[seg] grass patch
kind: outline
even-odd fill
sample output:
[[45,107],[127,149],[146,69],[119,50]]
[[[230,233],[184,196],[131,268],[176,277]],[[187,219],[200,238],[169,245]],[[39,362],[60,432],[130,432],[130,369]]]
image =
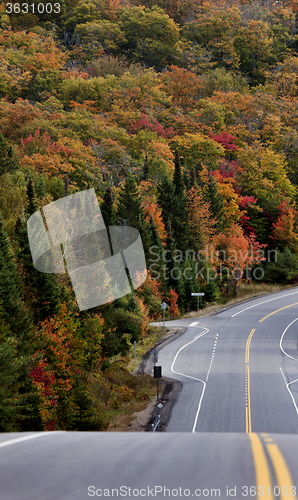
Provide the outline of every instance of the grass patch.
[[101,417],[103,424],[102,430],[121,431],[127,431],[129,423],[135,418],[135,413],[144,410],[156,392],[156,382],[149,374],[139,375],[130,373],[127,367],[130,361],[129,358],[117,356],[109,360],[103,368],[105,369],[93,375],[90,381],[90,387],[93,399],[93,403]]
[[189,318],[201,316],[221,309],[224,307],[231,306],[243,301],[258,297],[267,294],[273,293],[294,287],[291,285],[281,285],[258,283],[250,283],[252,284],[241,283],[239,287],[237,295],[235,297],[232,292],[230,295],[223,296],[220,302],[208,305],[206,307],[199,310],[199,314],[197,311],[192,311],[181,316],[180,318]]
[[[111,422],[106,430],[112,432],[123,432],[127,431],[130,424],[135,418],[137,413],[141,412],[143,410],[148,406],[148,402],[132,401],[126,405],[118,414],[113,414]],[[156,391],[156,385],[155,387],[155,393]],[[152,397],[155,395],[153,393]]]
[[141,339],[136,345],[136,364],[134,357],[134,346],[132,345],[129,351],[128,356],[128,362],[127,369],[131,372],[135,371],[141,363],[143,357],[146,353],[148,351],[154,347],[158,341],[165,333],[162,327],[152,327],[150,326],[146,336]]

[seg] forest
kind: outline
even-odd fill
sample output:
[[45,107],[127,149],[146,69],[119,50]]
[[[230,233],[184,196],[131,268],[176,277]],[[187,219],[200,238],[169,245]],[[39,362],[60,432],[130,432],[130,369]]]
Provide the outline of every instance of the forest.
[[[30,5],[20,2],[0,3],[0,432],[39,430],[107,430],[113,413],[132,400],[149,401],[152,388],[150,377],[132,375],[125,360],[135,341],[142,345],[152,334],[150,323],[161,318],[161,301],[167,302],[166,318],[176,318],[196,309],[197,303],[191,292],[204,292],[201,308],[236,295],[243,285],[263,284],[296,285],[298,278],[298,0],[142,0],[62,0],[55,2],[31,0]],[[109,303],[80,312],[68,274],[40,273],[33,265],[27,230],[27,219],[40,208],[63,197],[94,188],[106,226],[128,225],[139,229],[146,257],[147,279],[135,292]]]

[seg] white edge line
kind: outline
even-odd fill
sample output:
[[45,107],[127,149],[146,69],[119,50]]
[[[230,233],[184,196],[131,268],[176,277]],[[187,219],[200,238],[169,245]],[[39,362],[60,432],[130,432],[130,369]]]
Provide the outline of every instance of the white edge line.
[[295,294],[297,294],[298,292],[292,292],[294,293],[287,294],[281,295],[283,296],[278,296],[278,297],[266,300],[254,305],[248,307],[244,309],[239,311],[233,315],[231,316],[234,317],[243,312],[254,307],[256,307],[267,302],[269,302],[281,298]]
[[283,338],[285,334],[288,329],[294,322],[298,320],[298,317],[292,321],[286,328],[283,332],[280,341],[280,348],[283,353],[283,354],[292,359],[296,361],[297,361],[297,358],[295,358],[286,353],[283,348],[282,345]]
[[47,436],[63,432],[66,432],[64,431],[45,431],[47,432],[40,433],[13,439],[7,441],[1,442],[0,443],[0,448],[11,445],[19,443],[23,441],[26,441],[31,439],[38,438],[43,436]]
[[291,385],[293,383],[298,381],[298,379],[295,380],[289,383],[286,382],[285,376],[281,367],[280,370],[283,376],[286,386],[287,389],[292,399],[294,406],[296,410],[297,416],[298,414],[298,408],[296,402],[292,393],[290,389],[289,390],[289,385]]
[[195,433],[195,429],[196,427],[199,414],[201,407],[202,401],[206,387],[206,382],[202,381],[204,385],[203,388],[202,394],[200,399],[194,423],[192,430],[192,433]]
[[199,414],[201,407],[201,405],[205,390],[206,386],[206,382],[200,379],[180,373],[175,371],[173,367],[180,352],[186,347],[204,335],[209,332],[209,329],[205,329],[201,334],[197,336],[191,341],[181,347],[177,352],[172,363],[171,367],[171,371],[174,373],[203,383],[203,389],[199,402],[195,418],[194,423],[192,430],[193,434],[195,431],[195,427],[196,427]]

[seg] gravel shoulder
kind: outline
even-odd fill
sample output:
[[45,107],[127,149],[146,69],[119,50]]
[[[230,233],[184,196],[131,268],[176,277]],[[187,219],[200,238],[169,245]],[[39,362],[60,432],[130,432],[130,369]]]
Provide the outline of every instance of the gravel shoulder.
[[[158,419],[159,423],[155,430],[161,432],[165,432],[171,413],[172,409],[182,388],[182,383],[162,376],[159,402],[157,400],[157,396],[151,399],[149,403],[145,409],[135,415],[136,417],[130,425],[128,430],[134,432],[148,432],[152,431],[152,425],[154,426]],[[183,334],[186,330],[186,328],[173,328],[168,330],[166,334],[159,339],[158,343],[145,354],[141,363],[136,373],[139,375],[145,373],[152,374],[154,365],[153,358],[154,347],[158,351],[163,347]],[[157,403],[162,403],[162,408],[157,407]]]

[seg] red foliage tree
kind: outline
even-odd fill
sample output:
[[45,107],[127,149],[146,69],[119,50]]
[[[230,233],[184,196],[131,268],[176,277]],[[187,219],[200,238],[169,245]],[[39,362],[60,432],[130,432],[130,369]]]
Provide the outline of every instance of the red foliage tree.
[[169,312],[170,316],[178,317],[180,314],[180,312],[177,304],[178,298],[178,293],[176,292],[171,288],[169,294],[170,303],[169,308]]
[[211,138],[222,145],[226,151],[235,151],[239,148],[235,145],[235,140],[236,142],[237,138],[230,134],[226,132],[222,132],[222,133],[218,135],[214,135],[211,133],[209,134],[210,138]]
[[141,113],[141,117],[133,123],[132,120],[129,121],[130,125],[128,130],[131,135],[136,134],[140,130],[149,130],[155,132],[160,136],[166,138],[172,138],[175,134],[173,127],[165,128],[155,118],[153,122],[149,120],[145,113]]

